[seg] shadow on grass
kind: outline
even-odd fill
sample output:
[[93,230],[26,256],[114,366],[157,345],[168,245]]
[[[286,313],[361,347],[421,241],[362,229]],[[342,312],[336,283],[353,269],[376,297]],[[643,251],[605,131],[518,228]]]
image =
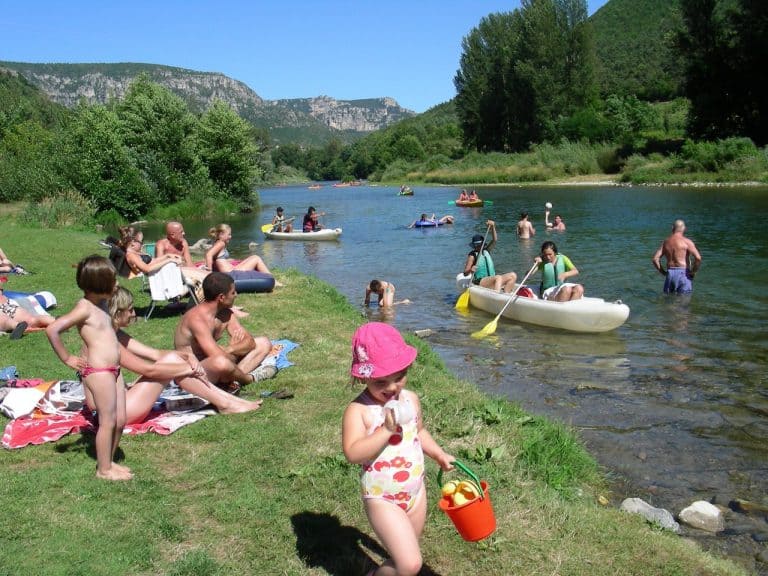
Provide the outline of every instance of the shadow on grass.
[[[53,448],[55,452],[62,454],[69,452],[83,453],[95,461],[97,460],[95,444],[95,433],[88,431],[83,431],[76,437],[71,435],[65,440],[61,440],[57,441]],[[119,446],[114,454],[114,462],[125,461],[125,454]]]
[[[337,517],[324,513],[305,512],[292,516],[291,520],[297,539],[297,554],[309,568],[321,567],[332,576],[362,576],[377,564],[366,551],[367,549],[383,557],[389,556],[378,542],[356,528],[342,525]],[[423,565],[419,576],[441,576],[428,567]]]

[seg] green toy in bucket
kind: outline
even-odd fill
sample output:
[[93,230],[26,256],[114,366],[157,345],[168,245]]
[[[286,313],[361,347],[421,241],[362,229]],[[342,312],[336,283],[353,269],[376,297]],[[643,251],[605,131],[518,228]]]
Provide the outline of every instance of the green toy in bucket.
[[[457,483],[452,481],[447,483],[442,497],[439,502],[439,508],[445,512],[453,523],[459,534],[465,541],[476,542],[488,537],[495,531],[496,521],[488,490],[488,484],[484,481],[479,480],[476,474],[460,461],[453,461],[454,466],[467,474],[471,479]],[[461,492],[459,499],[456,494],[450,495],[451,483],[456,484],[457,492]],[[443,489],[442,477],[443,473],[441,469],[438,474],[438,483]],[[468,499],[463,496],[467,491],[472,499]],[[460,503],[455,502],[455,498],[460,500]]]

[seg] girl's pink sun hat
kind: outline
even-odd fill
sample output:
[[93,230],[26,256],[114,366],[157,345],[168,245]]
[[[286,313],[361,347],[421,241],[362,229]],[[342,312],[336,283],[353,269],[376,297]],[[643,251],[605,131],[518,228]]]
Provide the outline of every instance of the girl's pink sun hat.
[[417,356],[417,349],[405,343],[401,335],[395,328],[388,324],[377,322],[370,322],[358,328],[353,337],[352,344],[352,351],[353,357],[351,371],[352,377],[363,378],[382,378],[398,372],[410,366]]

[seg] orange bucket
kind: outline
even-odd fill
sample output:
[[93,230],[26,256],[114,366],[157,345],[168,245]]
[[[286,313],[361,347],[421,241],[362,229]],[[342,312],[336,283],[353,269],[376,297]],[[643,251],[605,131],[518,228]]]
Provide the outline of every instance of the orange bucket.
[[[467,503],[454,507],[447,498],[441,498],[438,504],[439,508],[445,512],[453,523],[459,534],[465,541],[474,542],[482,540],[491,535],[496,530],[496,521],[489,494],[487,482],[479,480],[477,476],[468,468],[457,460],[453,464],[468,474],[471,478],[481,496]],[[442,470],[438,475],[438,484],[442,487]]]

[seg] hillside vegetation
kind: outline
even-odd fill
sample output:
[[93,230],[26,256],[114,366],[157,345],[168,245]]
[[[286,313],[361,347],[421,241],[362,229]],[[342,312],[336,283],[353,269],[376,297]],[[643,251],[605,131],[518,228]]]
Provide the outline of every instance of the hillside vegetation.
[[596,53],[600,63],[599,80],[602,95],[617,94],[633,94],[643,100],[670,100],[682,95],[683,61],[672,45],[675,31],[682,26],[678,0],[610,0],[589,18],[594,31]]

